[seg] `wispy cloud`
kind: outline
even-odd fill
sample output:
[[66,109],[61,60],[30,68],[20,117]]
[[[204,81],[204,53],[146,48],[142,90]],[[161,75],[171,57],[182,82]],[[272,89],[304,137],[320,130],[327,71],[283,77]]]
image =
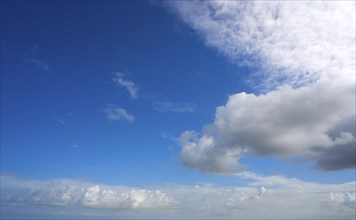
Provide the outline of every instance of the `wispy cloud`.
[[188,113],[195,112],[196,110],[196,104],[192,103],[187,103],[171,102],[167,101],[163,102],[159,102],[157,101],[152,103],[153,107],[158,111],[165,112],[169,112],[184,113]]
[[[75,216],[118,218],[128,217],[133,218],[143,218],[148,216],[154,218],[160,217],[167,218],[205,218],[216,218],[251,219],[270,217],[268,218],[308,218],[312,216],[319,219],[330,218],[338,219],[343,218],[353,218],[355,214],[355,197],[354,186],[356,182],[351,182],[340,184],[323,184],[311,182],[306,182],[296,179],[290,179],[280,176],[263,176],[253,173],[243,173],[236,177],[248,180],[247,186],[220,187],[209,184],[188,185],[166,184],[154,187],[144,187],[140,188],[127,186],[98,184],[80,180],[67,179],[35,180],[6,175],[1,175],[1,207],[3,211],[29,214],[27,210],[43,210],[46,206],[56,207],[59,212],[68,213],[61,217]],[[20,202],[22,206],[12,206]],[[84,213],[82,208],[87,208]]]
[[206,45],[217,49],[233,62],[239,65],[241,61],[260,70],[259,76],[263,78],[257,89],[259,95],[242,93],[231,95],[225,105],[217,107],[214,122],[200,133],[191,131],[184,132],[181,136],[181,159],[186,166],[206,172],[223,173],[231,173],[242,170],[238,160],[250,150],[262,156],[271,155],[288,160],[292,156],[315,162],[317,168],[324,170],[336,170],[355,167],[355,110],[355,20],[355,4],[347,2],[233,1],[173,1],[169,3],[181,19],[200,34]]
[[126,120],[130,122],[133,122],[135,119],[135,117],[124,109],[113,106],[111,106],[111,105],[104,109],[104,111],[106,114],[108,120],[113,121],[117,121]]
[[48,64],[46,64],[43,60],[39,59],[38,58],[39,53],[40,49],[38,45],[32,45],[29,52],[28,57],[25,61],[34,65],[35,66],[36,66],[44,71],[49,71],[50,68]]
[[63,125],[66,125],[68,123],[66,121],[60,118],[56,117],[53,118],[59,123]]
[[138,99],[139,95],[138,92],[138,88],[135,84],[135,83],[129,80],[124,79],[124,74],[122,73],[116,73],[113,79],[113,80],[118,86],[126,88],[129,94],[132,99]]
[[79,148],[81,146],[78,144],[74,143],[73,142],[70,146],[74,148]]
[[296,86],[302,86],[315,82],[319,77],[330,78],[338,81],[348,79],[350,75],[354,76],[355,60],[355,21],[355,4],[351,2],[302,2],[294,3],[286,1],[208,1],[204,2],[198,1],[171,1],[172,8],[176,11],[178,16],[192,28],[200,34],[207,46],[215,48],[236,63],[247,62],[251,65],[259,64],[261,68],[260,77],[265,77],[264,86],[277,86],[285,83]]
[[49,65],[40,60],[32,58],[31,59],[27,59],[26,61],[33,64],[38,67],[45,71],[48,71],[50,69]]

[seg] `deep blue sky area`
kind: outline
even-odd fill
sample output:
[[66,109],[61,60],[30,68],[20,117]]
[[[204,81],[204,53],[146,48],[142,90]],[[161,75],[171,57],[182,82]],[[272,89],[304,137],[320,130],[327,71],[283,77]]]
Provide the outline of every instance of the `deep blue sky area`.
[[[163,2],[133,1],[1,1],[1,171],[39,179],[58,178],[81,178],[96,182],[137,186],[164,183],[192,184],[208,182],[219,185],[234,185],[240,182],[236,177],[210,174],[189,170],[180,164],[178,140],[181,133],[187,130],[200,131],[203,125],[213,122],[216,107],[225,103],[229,95],[240,92],[258,93],[244,80],[254,69],[233,64],[217,50],[206,46],[200,36],[183,24],[167,7]],[[287,162],[270,157],[251,156],[241,159],[248,169],[268,175],[280,175],[299,178],[307,181],[342,182],[354,180],[353,169],[327,173],[313,169],[314,163]],[[109,106],[116,106],[124,109],[136,118],[133,122],[108,120],[104,111]],[[124,87],[117,86],[113,80],[115,73],[119,73],[137,86],[139,97],[133,100]],[[170,103],[193,106],[194,110],[185,112],[172,109],[158,109],[156,103]]]
[[[240,76],[231,71],[231,65],[213,50],[206,48],[195,35],[165,10],[163,5],[152,4],[148,2],[107,1],[99,2],[90,1],[86,2],[24,1],[4,1],[2,5],[1,59],[2,163],[2,170],[39,178],[80,177],[111,183],[136,184],[147,182],[176,181],[188,182],[195,181],[184,177],[188,172],[179,165],[177,144],[174,138],[178,138],[181,132],[187,129],[198,129],[203,124],[210,121],[214,114],[215,107],[223,103],[229,93],[242,90]],[[153,108],[153,102],[166,102],[195,103],[197,111],[190,113],[160,112]],[[120,106],[132,113],[136,119],[134,123],[108,121],[103,110],[109,104]],[[125,90],[115,85],[112,80],[116,72],[124,73],[126,78],[134,82],[139,88],[140,99],[134,101],[129,98]],[[30,62],[36,60],[47,66]]]

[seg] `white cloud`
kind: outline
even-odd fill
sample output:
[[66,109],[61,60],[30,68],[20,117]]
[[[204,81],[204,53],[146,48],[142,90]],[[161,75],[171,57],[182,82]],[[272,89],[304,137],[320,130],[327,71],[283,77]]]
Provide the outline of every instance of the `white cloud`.
[[25,212],[24,216],[28,216],[29,212],[37,212],[52,207],[57,207],[63,218],[70,216],[80,217],[123,218],[143,218],[149,216],[153,218],[221,218],[247,219],[256,218],[316,218],[320,219],[331,218],[352,218],[355,214],[355,195],[354,188],[356,181],[342,184],[323,184],[303,181],[296,179],[290,179],[280,176],[263,176],[253,173],[238,173],[238,177],[249,181],[247,186],[229,186],[221,187],[208,184],[191,186],[170,184],[153,187],[138,188],[134,187],[96,184],[79,180],[68,179],[34,180],[5,175],[1,176],[1,208],[4,213],[8,212],[11,208],[16,207],[13,211],[17,213]]
[[108,106],[108,107],[104,109],[104,113],[105,112],[108,119],[108,120],[113,121],[128,120],[126,121],[132,122],[136,119],[135,118],[132,114],[128,113],[125,109],[121,108],[113,107],[115,106]]
[[[21,180],[13,177],[2,176],[2,181],[6,182],[4,189],[14,187],[23,190],[18,194],[8,195],[6,199],[15,202],[33,203],[51,205],[76,205],[100,208],[118,208],[123,209],[151,208],[164,207],[170,205],[173,201],[168,195],[159,190],[152,190],[126,187],[124,186],[110,186],[94,184],[77,180],[62,179],[43,181],[31,181],[39,184],[30,189],[28,186],[22,187]],[[7,180],[13,181],[8,184]],[[24,188],[28,190],[23,192]],[[11,185],[14,181],[15,185]]]
[[251,186],[264,186],[268,187],[272,186],[282,188],[293,188],[295,189],[299,187],[297,186],[302,186],[308,184],[308,183],[300,181],[300,180],[293,178],[286,178],[282,176],[277,175],[271,176],[265,176],[256,174],[256,173],[244,171],[245,172],[236,173],[235,175],[240,178],[243,179],[252,180],[252,182],[248,184]]
[[260,95],[241,93],[230,96],[226,104],[217,108],[214,123],[207,126],[200,134],[190,135],[186,138],[187,132],[183,133],[181,159],[186,166],[206,172],[229,173],[241,170],[238,159],[250,150],[260,155],[273,155],[285,159],[296,156],[308,160],[314,160],[318,168],[325,170],[334,170],[355,167],[355,126],[355,86],[355,4],[351,2],[314,2],[218,1],[175,1],[170,3],[181,19],[199,33],[207,45],[216,48],[235,63],[258,66],[260,72],[255,76],[264,77],[259,87],[260,91],[269,91]]
[[323,199],[322,202],[322,203],[326,208],[334,210],[343,211],[349,209],[356,209],[356,193],[354,192],[349,192],[345,193],[339,192],[331,192],[328,197],[327,199]]
[[276,1],[208,1],[204,2],[196,1],[174,1],[170,3],[181,19],[199,33],[207,45],[216,48],[234,62],[249,62],[254,64],[257,60],[261,65],[261,70],[267,79],[266,86],[285,82],[292,85],[303,85],[311,83],[320,77],[326,77],[336,82],[354,75],[355,61],[355,4],[351,2],[300,1],[296,2]]
[[113,80],[118,86],[125,87],[129,94],[132,99],[137,99],[139,96],[138,92],[138,88],[135,84],[134,82],[124,79],[124,74],[120,73],[116,73],[114,78],[113,79]]
[[106,189],[97,185],[95,185],[86,189],[83,198],[82,196],[81,204],[87,206],[99,207],[110,208],[123,208],[128,209],[149,208],[153,208],[169,206],[173,201],[168,195],[159,190],[135,189],[122,190],[114,189]]
[[171,112],[184,113],[188,113],[195,112],[196,110],[196,105],[193,103],[186,103],[172,102],[166,101],[164,102],[154,102],[152,103],[154,108],[155,109],[162,112]]
[[237,159],[242,155],[244,150],[241,148],[231,148],[231,149],[220,147],[217,144],[214,137],[206,135],[198,138],[194,132],[190,131],[187,131],[181,134],[180,141],[183,147],[180,156],[182,160],[183,164],[190,168],[198,169],[205,172],[222,173],[232,173],[243,169],[237,162]]

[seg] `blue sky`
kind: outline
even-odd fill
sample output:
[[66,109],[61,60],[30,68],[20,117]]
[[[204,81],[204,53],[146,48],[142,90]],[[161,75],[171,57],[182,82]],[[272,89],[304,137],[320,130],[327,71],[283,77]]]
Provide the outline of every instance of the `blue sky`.
[[[297,185],[307,187],[312,194],[314,185],[324,189],[325,198],[304,197],[311,201],[318,200],[341,211],[327,215],[347,218],[354,214],[354,209],[355,153],[354,65],[354,28],[349,16],[355,20],[355,14],[348,9],[356,7],[352,2],[348,5],[330,3],[310,5],[302,3],[259,3],[221,2],[79,1],[1,1],[1,172],[4,195],[2,199],[4,217],[27,216],[26,208],[16,208],[21,194],[11,195],[11,189],[53,190],[63,186],[73,187],[73,193],[82,186],[87,190],[82,200],[72,200],[63,207],[54,207],[51,213],[44,213],[42,217],[80,217],[71,207],[79,202],[90,213],[90,209],[109,205],[110,213],[99,217],[128,217],[157,216],[162,207],[151,207],[149,198],[155,198],[177,211],[159,216],[173,217],[249,217],[250,204],[245,207],[246,215],[223,215],[225,206],[215,212],[200,216],[198,206],[204,199],[204,192],[217,193],[223,203],[237,199],[224,197],[235,187],[241,187],[238,208],[246,199],[260,205],[267,187],[280,190]],[[111,185],[113,192],[125,193],[121,186],[163,190],[164,196],[154,191],[131,191],[141,202],[122,207],[128,211],[120,216],[105,198],[95,201],[87,198]],[[176,206],[185,193],[192,195],[190,207]],[[41,198],[36,200],[51,206],[55,198]],[[309,23],[301,11],[310,15],[309,19],[316,19],[315,26],[305,25]],[[21,200],[24,207],[36,207],[32,200]],[[66,216],[56,215],[61,208],[71,213]],[[306,217],[320,217],[322,212],[311,212]],[[51,189],[47,183],[58,179]],[[199,191],[196,184],[209,189]],[[342,13],[340,17],[331,17],[333,13]],[[93,183],[102,184],[99,189],[94,187]],[[133,215],[129,211],[136,210],[138,215]],[[270,217],[280,216],[273,212]],[[245,8],[244,13],[235,13]]]
[[[191,175],[180,167],[173,158],[179,151],[175,140],[185,128],[197,129],[212,118],[216,106],[223,103],[229,93],[242,90],[241,76],[230,71],[228,62],[212,50],[206,49],[192,33],[181,33],[175,30],[175,26],[181,25],[160,6],[146,3],[111,2],[92,2],[85,5],[81,3],[63,3],[5,2],[3,33],[2,107],[3,145],[3,170],[41,178],[68,177],[87,177],[94,180],[115,183],[124,182],[131,185],[130,178],[135,183],[155,181],[178,181],[176,170]],[[104,110],[108,105],[115,105],[125,109],[135,116],[136,120],[132,123],[125,121],[111,122],[107,120]],[[113,81],[116,72],[125,73],[125,79],[135,83],[139,96],[137,100],[132,100],[125,88],[117,86]],[[154,104],[165,102],[192,105],[192,112],[162,112],[156,109]],[[48,65],[48,71],[35,63],[28,61],[32,59]],[[127,168],[142,175],[139,179],[127,172]],[[162,174],[153,176],[146,174],[161,170]],[[190,179],[190,183],[195,181],[193,175]],[[218,87],[218,92],[211,88]],[[141,16],[130,16],[136,13]],[[26,38],[21,37],[27,32]]]

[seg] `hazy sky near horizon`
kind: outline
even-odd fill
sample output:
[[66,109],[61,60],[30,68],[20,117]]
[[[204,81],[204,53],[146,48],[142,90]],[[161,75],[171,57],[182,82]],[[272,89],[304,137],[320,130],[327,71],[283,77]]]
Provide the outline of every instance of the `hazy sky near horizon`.
[[355,218],[355,190],[355,1],[328,2],[306,1],[115,1],[1,1],[1,217],[10,218],[270,218]]

